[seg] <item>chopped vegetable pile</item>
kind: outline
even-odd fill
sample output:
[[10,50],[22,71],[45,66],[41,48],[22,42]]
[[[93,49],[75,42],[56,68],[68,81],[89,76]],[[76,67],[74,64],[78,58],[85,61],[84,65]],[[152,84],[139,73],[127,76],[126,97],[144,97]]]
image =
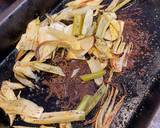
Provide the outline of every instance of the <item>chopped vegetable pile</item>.
[[[109,128],[114,118],[124,102],[125,94],[120,97],[118,87],[110,85],[114,73],[122,72],[123,68],[127,67],[128,57],[133,48],[132,42],[125,42],[124,40],[123,33],[125,22],[117,18],[116,11],[118,10],[131,1],[132,0],[114,0],[107,6],[101,4],[103,0],[76,0],[66,4],[66,8],[55,14],[51,15],[46,15],[46,19],[41,22],[39,18],[35,19],[28,24],[26,31],[22,36],[16,47],[18,51],[16,62],[13,68],[14,76],[21,83],[16,83],[5,81],[2,84],[0,92],[0,107],[9,115],[11,127],[13,124],[17,114],[19,115],[24,122],[41,125],[40,128],[50,128],[42,125],[50,125],[58,123],[60,128],[72,128],[71,122],[80,121],[85,121],[86,116],[90,114],[93,109],[97,108],[96,113],[92,120],[92,123],[95,128]],[[97,89],[94,91],[90,91],[95,94],[84,93],[80,98],[81,101],[73,107],[73,110],[53,112],[44,112],[44,108],[29,100],[25,99],[20,96],[22,89],[27,88],[37,89],[35,82],[40,79],[38,74],[44,72],[48,73],[50,77],[54,76],[52,79],[60,78],[66,80],[70,77],[75,83],[85,89],[88,88],[82,86],[89,86],[94,82]],[[68,63],[72,61],[80,62],[87,64],[90,72],[86,72],[82,74],[83,67],[76,67],[69,76],[63,67],[59,63],[54,64],[57,58],[56,54],[61,52],[59,57],[63,59]],[[23,128],[26,126],[13,126],[16,128]],[[14,90],[19,90],[19,94],[17,96]],[[52,93],[57,90],[53,86]],[[82,93],[80,91],[76,94]],[[76,83],[77,81],[81,83]],[[58,94],[56,94],[59,99]]]

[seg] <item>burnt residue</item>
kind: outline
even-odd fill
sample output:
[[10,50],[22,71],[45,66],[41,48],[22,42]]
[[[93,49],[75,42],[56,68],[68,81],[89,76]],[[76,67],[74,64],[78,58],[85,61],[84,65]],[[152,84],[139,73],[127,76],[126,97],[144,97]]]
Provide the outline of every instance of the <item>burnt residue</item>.
[[[62,58],[59,54],[55,56],[55,58],[52,63],[54,63],[54,65],[57,65],[61,67],[63,71],[66,76],[65,77],[61,76],[53,75],[46,75],[47,78],[43,78],[45,79],[41,82],[45,85],[49,87],[49,95],[46,100],[50,98],[51,97],[57,97],[58,99],[56,103],[56,106],[58,106],[62,109],[60,110],[67,110],[76,109],[76,107],[80,102],[83,97],[84,96],[88,94],[92,96],[97,89],[96,84],[92,81],[84,83],[80,78],[80,76],[91,72],[88,66],[86,61],[82,60],[67,60],[64,58]],[[72,74],[75,69],[79,69],[78,73],[75,76],[71,78]]]
[[[160,60],[159,56],[160,52],[159,49],[160,45],[158,33],[159,31],[157,26],[159,26],[160,15],[158,9],[155,9],[155,7],[151,2],[146,0],[146,1],[141,2],[137,1],[134,3],[128,8],[123,9],[118,12],[119,14],[119,18],[125,21],[125,26],[124,37],[126,41],[132,42],[134,47],[132,53],[129,58],[129,66],[128,68],[124,70],[122,74],[118,74],[114,77],[114,81],[119,84],[124,86],[127,90],[128,95],[127,96],[124,104],[119,113],[113,122],[111,127],[116,128],[116,127],[121,128],[126,128],[124,127],[133,128],[142,128],[141,126],[144,126],[146,127],[149,122],[149,119],[151,119],[151,113],[149,114],[150,116],[148,116],[144,114],[146,112],[140,113],[144,110],[147,111],[146,106],[142,106],[142,101],[147,101],[148,97],[151,93],[154,87],[156,87],[154,83],[153,82],[160,69]],[[147,119],[147,122],[143,123],[141,119],[141,125],[138,125],[138,121],[143,115],[143,119]],[[128,114],[131,113],[133,114]],[[155,105],[156,103],[153,106]]]

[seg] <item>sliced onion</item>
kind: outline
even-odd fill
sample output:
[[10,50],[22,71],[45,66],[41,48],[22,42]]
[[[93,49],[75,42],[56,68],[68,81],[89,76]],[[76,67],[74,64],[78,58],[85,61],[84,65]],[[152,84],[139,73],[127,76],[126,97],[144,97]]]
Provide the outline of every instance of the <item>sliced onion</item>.
[[78,51],[72,50],[69,51],[67,57],[69,59],[85,59],[84,55],[91,49],[94,44],[94,37],[93,36],[89,36],[89,37],[84,38],[80,40],[79,41],[81,49],[81,50]]
[[40,27],[39,32],[38,40],[40,44],[46,41],[49,41],[56,40],[56,37],[53,35],[48,33],[49,27],[47,26],[43,26],[45,27]]
[[19,50],[19,51],[16,57],[16,61],[19,61],[17,60],[21,59],[22,56],[26,54],[24,53],[28,52],[24,50]]
[[31,65],[31,67],[35,69],[36,70],[42,71],[55,74],[63,76],[65,76],[65,75],[62,70],[59,66],[54,66],[52,65],[39,62],[32,62]]
[[74,36],[72,36],[68,35],[61,31],[55,30],[57,29],[52,29],[50,28],[48,32],[49,33],[53,35],[59,40],[66,43],[66,44],[70,45],[70,47],[74,50],[80,50],[80,44]]
[[106,11],[110,11],[115,8],[117,4],[118,4],[120,0],[112,0],[111,4],[104,10]]
[[[112,98],[112,100],[108,109],[106,113],[105,114],[103,124],[104,126],[107,121],[107,119],[110,119],[108,118],[111,112],[113,111],[116,100],[116,98],[118,94],[119,90],[118,91],[117,87]],[[106,119],[106,120],[105,121],[105,119]]]
[[112,98],[114,94],[114,90],[115,91],[113,87],[110,94],[109,92],[109,95],[101,108],[96,120],[95,128],[103,128],[103,120],[105,115],[105,111],[106,112],[108,108]]
[[23,89],[24,87],[22,84],[18,83],[16,83],[8,81],[3,81],[2,85],[4,85],[12,89],[13,90],[19,89]]
[[83,7],[88,5],[91,6],[97,6],[104,0],[77,0],[70,2],[65,5],[69,7],[76,8]]
[[72,13],[71,12],[74,10],[72,8],[68,8],[68,7],[64,9],[57,14],[55,14],[52,16],[55,21],[66,20],[72,20],[70,19],[74,16],[70,14]]
[[117,30],[112,26],[114,25],[110,25],[109,29],[110,29],[111,36],[112,40],[113,41],[117,39],[118,39],[119,35]]
[[[99,51],[101,56],[100,58],[107,59],[109,59],[113,57],[113,56],[110,49],[106,43],[106,42],[99,39],[99,40],[96,41],[95,46]],[[103,55],[103,56],[102,57],[102,55]]]
[[110,29],[107,29],[107,31],[105,33],[104,39],[111,41],[112,41],[112,39]]
[[[16,73],[14,75],[17,80],[24,85],[30,87],[30,88],[34,88],[34,84],[26,78],[23,74],[20,75]],[[22,76],[23,76],[23,77],[22,78]]]
[[39,118],[42,115],[43,109],[44,108],[40,107],[34,103],[28,100],[21,98],[17,100],[8,100],[0,103],[0,107],[5,110],[8,114],[15,114],[23,116],[27,116],[35,118]]
[[73,110],[69,111],[65,111],[55,112],[44,113],[39,117],[41,118],[35,118],[25,116],[21,118],[26,122],[34,124],[47,124],[62,123],[76,121],[81,121],[85,119],[85,113],[82,111]]
[[26,63],[20,62],[18,60],[14,66],[14,70],[13,68],[15,74],[16,73],[20,73],[30,78],[35,79],[38,77],[33,73],[32,67],[31,69],[30,65],[26,65]]
[[72,128],[72,124],[70,123],[60,123],[59,126],[61,128]]
[[31,59],[35,56],[35,52],[29,51],[31,52],[27,53],[27,55],[20,61],[23,62],[27,62],[31,61]]
[[55,23],[51,23],[50,26],[52,28],[60,31],[64,31],[64,28],[67,26],[61,22],[53,22]]
[[[12,127],[15,128],[36,128],[38,127],[34,127],[24,126],[19,126],[21,125],[17,126],[18,125]],[[49,126],[40,126],[40,128],[55,128],[57,127]]]
[[[39,61],[44,61],[51,58],[52,53],[56,50],[56,46],[52,45],[48,44],[50,43],[46,43],[43,45],[44,44],[39,45],[39,46],[36,50],[36,56]],[[53,56],[52,56],[53,58],[55,57]]]
[[83,23],[82,32],[83,35],[86,35],[91,27],[93,22],[93,10],[89,9],[85,15]]
[[83,15],[87,13],[87,11],[91,9],[91,10],[95,10],[100,8],[99,7],[91,6],[85,6],[85,7],[74,9],[71,11],[71,15],[74,15],[72,16],[77,15]]
[[[8,81],[3,81],[1,88],[1,92],[4,97],[8,100],[17,100],[17,98],[13,91],[13,89],[20,89],[25,87],[18,83],[12,83]],[[10,127],[12,125],[16,116],[16,114],[9,114],[8,117],[9,115],[10,123]]]
[[66,26],[66,25],[60,22],[55,22],[51,24],[49,25],[51,26],[44,26],[40,27],[39,31],[38,40],[40,44],[43,42],[47,41],[56,40],[57,38],[53,35],[49,33],[48,34],[49,28],[57,29],[56,30],[60,31],[64,31],[64,30]]
[[105,36],[105,33],[110,24],[110,17],[107,15],[103,15],[100,17],[100,21],[99,21],[97,29],[96,34],[97,37],[102,38]]
[[38,45],[38,40],[37,42],[38,38],[38,35],[40,23],[40,21],[38,18],[34,20],[29,23],[27,27],[26,33],[22,35],[22,36],[16,47],[18,50],[35,50]]
[[64,28],[64,33],[68,35],[72,35],[73,24],[69,25]]

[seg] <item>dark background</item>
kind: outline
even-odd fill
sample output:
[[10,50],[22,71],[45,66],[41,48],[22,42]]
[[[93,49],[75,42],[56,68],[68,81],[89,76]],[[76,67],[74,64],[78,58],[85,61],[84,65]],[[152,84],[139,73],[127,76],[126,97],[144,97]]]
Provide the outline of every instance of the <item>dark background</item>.
[[[0,0],[0,14],[8,7],[16,0]],[[12,48],[12,47],[6,50],[7,51],[0,50],[0,63],[5,57],[6,56],[8,55]],[[13,45],[13,47],[14,47],[14,46]]]

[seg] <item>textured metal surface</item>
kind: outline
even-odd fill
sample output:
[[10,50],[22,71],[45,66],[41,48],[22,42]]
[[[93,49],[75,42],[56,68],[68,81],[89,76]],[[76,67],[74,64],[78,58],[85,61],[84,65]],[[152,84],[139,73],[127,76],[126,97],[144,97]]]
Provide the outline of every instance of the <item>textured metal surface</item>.
[[[143,0],[141,1],[134,1],[132,5],[127,10],[131,10],[135,8],[139,8],[142,10],[142,14],[131,18],[135,19],[139,19],[139,27],[145,32],[149,32],[151,35],[149,42],[149,46],[150,50],[142,56],[138,56],[134,58],[135,62],[134,64],[134,68],[126,70],[123,75],[116,77],[115,81],[119,84],[123,86],[127,89],[128,94],[124,104],[113,122],[111,128],[145,128],[149,122],[149,120],[152,115],[151,110],[156,108],[157,104],[159,103],[159,99],[154,98],[159,96],[160,88],[159,80],[160,80],[159,74],[160,72],[160,40],[159,42],[160,34],[159,36],[160,30],[160,11],[151,0]],[[43,89],[43,84],[42,87],[40,90],[35,91],[27,89],[22,92],[23,96],[33,100],[35,102],[44,106],[47,111],[56,109],[51,103],[45,103],[43,100],[46,94],[47,90]],[[16,50],[14,50],[7,59],[4,60],[0,67],[0,81],[5,80],[14,80],[13,76],[12,67],[14,63],[15,58]],[[62,9],[65,3],[70,0],[65,0],[58,5],[52,12],[53,13]],[[119,13],[123,13],[127,8],[122,9]],[[55,98],[51,99],[52,103],[55,103]],[[144,70],[143,75],[138,72]],[[2,118],[4,122],[8,123],[5,120],[5,118]],[[128,16],[133,12],[131,11]],[[82,127],[81,125],[76,128]],[[51,105],[53,107],[47,107]],[[30,95],[27,94],[30,92]]]

